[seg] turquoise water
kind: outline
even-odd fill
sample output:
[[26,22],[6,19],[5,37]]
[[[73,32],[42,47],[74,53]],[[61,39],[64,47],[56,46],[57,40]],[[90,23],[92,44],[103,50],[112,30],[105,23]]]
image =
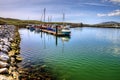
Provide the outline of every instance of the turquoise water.
[[35,66],[36,64],[39,68],[39,65],[43,65],[49,68],[49,70],[51,70],[53,75],[57,77],[57,80],[120,80],[120,29],[106,28],[93,28],[86,27],[82,28],[75,28],[71,29],[72,33],[71,32],[71,37],[56,37],[52,35],[44,33],[39,33],[25,29],[20,29],[19,31],[21,35],[21,46],[20,44],[21,50],[21,56],[24,58],[22,62],[23,66],[27,67],[27,64]]

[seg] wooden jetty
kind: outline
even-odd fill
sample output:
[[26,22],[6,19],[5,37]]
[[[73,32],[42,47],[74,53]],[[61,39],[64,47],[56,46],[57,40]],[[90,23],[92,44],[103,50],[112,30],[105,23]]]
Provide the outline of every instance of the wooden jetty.
[[62,32],[61,33],[56,25],[55,31],[47,29],[47,26],[29,26],[28,30],[29,29],[32,31],[38,29],[38,31],[44,32],[50,34],[57,36],[70,36],[70,34],[66,34]]
[[46,33],[51,34],[57,36],[68,36],[70,35],[66,35],[62,33],[58,32],[56,32],[44,29],[41,29],[41,31]]

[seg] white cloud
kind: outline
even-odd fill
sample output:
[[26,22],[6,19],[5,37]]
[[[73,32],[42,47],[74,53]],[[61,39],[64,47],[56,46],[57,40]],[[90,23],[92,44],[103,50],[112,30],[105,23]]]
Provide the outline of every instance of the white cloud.
[[104,16],[108,16],[106,14],[102,14],[98,13],[97,16],[101,17]]
[[108,1],[113,2],[120,3],[120,0],[110,0]]
[[106,16],[120,16],[120,10],[115,10],[115,11],[105,14],[98,13],[97,16],[101,17]]
[[110,5],[103,4],[97,3],[82,3],[86,5],[97,6],[101,6],[105,7],[108,6],[112,6]]
[[120,0],[102,0],[104,1],[108,1],[113,3],[118,4],[120,5]]

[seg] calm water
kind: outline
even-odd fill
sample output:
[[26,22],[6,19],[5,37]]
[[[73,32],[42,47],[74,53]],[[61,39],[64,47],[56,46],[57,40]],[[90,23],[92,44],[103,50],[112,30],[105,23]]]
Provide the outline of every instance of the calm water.
[[20,29],[19,31],[21,35],[22,40],[21,41],[21,54],[24,59],[23,62],[23,66],[27,66],[27,64],[29,64],[35,66],[43,65],[49,68],[56,77],[57,75],[57,80],[120,80],[120,29],[104,28],[89,28],[85,27],[83,28],[77,28],[71,29],[72,33],[71,32],[71,37],[55,37],[55,36],[44,33],[37,33],[34,31],[32,32],[26,29]]

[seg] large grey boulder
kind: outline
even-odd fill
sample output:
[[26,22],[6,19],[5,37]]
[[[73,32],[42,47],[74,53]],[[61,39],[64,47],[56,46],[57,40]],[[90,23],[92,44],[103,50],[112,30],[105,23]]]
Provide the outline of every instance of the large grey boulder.
[[10,66],[8,63],[1,61],[0,62],[0,68],[6,68]]
[[10,44],[10,42],[7,42],[3,44],[5,44],[5,45],[10,47],[11,42]]
[[0,80],[8,80],[8,77],[4,75],[0,75]]
[[2,45],[0,43],[0,52],[2,49]]
[[9,60],[9,56],[3,52],[0,51],[0,60],[3,61],[7,62]]
[[2,47],[1,51],[8,53],[9,50],[6,48]]
[[[0,74],[7,73],[8,73],[8,69],[6,68],[0,68]],[[0,76],[0,78],[1,78],[1,77]]]
[[10,51],[10,46],[4,45],[3,44],[3,48],[9,51]]

